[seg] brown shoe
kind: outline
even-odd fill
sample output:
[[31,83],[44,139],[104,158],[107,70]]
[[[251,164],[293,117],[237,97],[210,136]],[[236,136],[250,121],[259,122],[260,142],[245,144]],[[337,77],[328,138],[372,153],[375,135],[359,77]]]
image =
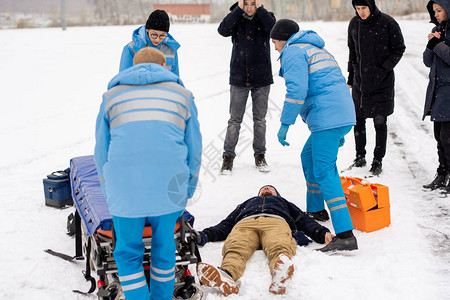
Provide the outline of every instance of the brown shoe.
[[201,284],[210,287],[214,288],[218,290],[225,296],[232,294],[237,294],[239,291],[239,287],[228,273],[223,270],[203,262],[197,263],[197,275]]
[[274,266],[274,271],[272,275],[272,282],[269,288],[269,292],[276,294],[285,294],[287,285],[294,272],[294,264],[291,258],[288,254],[280,254]]

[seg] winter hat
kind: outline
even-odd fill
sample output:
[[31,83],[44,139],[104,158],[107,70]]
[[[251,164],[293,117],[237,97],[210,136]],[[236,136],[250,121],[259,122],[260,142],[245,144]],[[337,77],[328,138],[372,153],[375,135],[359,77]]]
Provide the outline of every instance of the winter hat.
[[279,19],[275,24],[272,29],[270,34],[270,38],[272,38],[276,40],[287,41],[291,36],[299,31],[299,26],[295,21],[288,19]]
[[146,29],[151,29],[158,30],[166,32],[169,32],[170,23],[168,14],[163,10],[155,10],[150,14],[145,26]]

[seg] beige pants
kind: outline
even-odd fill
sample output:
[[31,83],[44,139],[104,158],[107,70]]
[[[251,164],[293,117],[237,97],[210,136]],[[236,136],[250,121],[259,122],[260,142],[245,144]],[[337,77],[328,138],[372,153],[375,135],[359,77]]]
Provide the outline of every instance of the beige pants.
[[240,221],[235,225],[225,241],[222,251],[223,259],[221,267],[229,272],[235,280],[239,279],[243,274],[246,267],[246,263],[253,253],[258,249],[262,249],[268,258],[270,270],[272,275],[275,262],[280,254],[285,253],[293,257],[296,252],[296,243],[293,238],[291,229],[285,220],[272,217],[260,217],[256,218],[252,218]]

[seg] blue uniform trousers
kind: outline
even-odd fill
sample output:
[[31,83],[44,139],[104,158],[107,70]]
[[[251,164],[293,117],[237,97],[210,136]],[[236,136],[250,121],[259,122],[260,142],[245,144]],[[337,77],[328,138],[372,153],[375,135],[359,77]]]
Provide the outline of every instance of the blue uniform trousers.
[[[175,278],[175,256],[176,248],[174,238],[174,232],[177,219],[181,216],[182,211],[155,217],[128,218],[113,216],[113,221],[116,237],[116,245],[113,253],[115,261],[117,265],[120,281],[127,300],[171,300],[174,288]],[[143,236],[143,230],[146,224],[150,224],[152,229],[151,256],[150,285],[150,291],[145,278],[143,266],[143,258],[145,247],[142,240]]]
[[301,155],[302,166],[307,186],[307,212],[316,212],[325,209],[324,202],[326,202],[331,215],[334,230],[336,234],[353,229],[352,223],[346,203],[345,197],[336,164],[340,140],[351,130],[352,126],[346,126],[337,128],[315,132],[312,132],[304,146]]

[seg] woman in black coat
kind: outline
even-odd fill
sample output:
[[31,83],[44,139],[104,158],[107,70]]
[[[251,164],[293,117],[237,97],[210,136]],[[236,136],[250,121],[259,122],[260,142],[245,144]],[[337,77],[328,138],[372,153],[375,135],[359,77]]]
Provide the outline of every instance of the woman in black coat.
[[362,167],[366,165],[365,155],[366,137],[365,123],[367,118],[373,118],[376,134],[376,143],[371,171],[375,176],[381,173],[381,163],[386,151],[387,133],[387,117],[394,112],[394,68],[401,58],[405,50],[404,42],[400,27],[394,19],[377,8],[374,0],[353,0],[352,3],[357,15],[349,22],[348,33],[349,61],[348,66],[349,75],[347,83],[352,90],[352,95],[355,105],[357,121],[354,131],[356,148],[356,158],[353,166]]
[[426,188],[433,189],[445,187],[447,185],[446,190],[450,193],[450,187],[447,183],[450,169],[450,73],[450,36],[447,31],[448,29],[450,6],[450,0],[432,0],[426,5],[431,18],[430,22],[436,25],[428,36],[428,43],[423,55],[423,60],[425,65],[430,68],[429,83],[427,90],[423,117],[422,121],[428,114],[434,123],[434,135],[437,142],[439,165],[435,179],[429,184],[423,186]]

